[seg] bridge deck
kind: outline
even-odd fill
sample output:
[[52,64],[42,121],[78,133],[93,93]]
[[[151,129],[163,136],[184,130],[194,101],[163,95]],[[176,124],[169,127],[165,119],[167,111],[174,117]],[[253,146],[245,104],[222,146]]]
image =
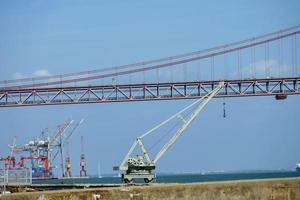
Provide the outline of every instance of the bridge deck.
[[[16,89],[0,89],[0,107],[24,106],[43,105],[72,104],[93,103],[121,102],[140,101],[159,100],[182,99],[191,99],[201,97],[211,91],[220,81],[194,81],[192,82],[155,83],[136,84],[116,85],[79,86],[75,87],[52,87]],[[289,95],[300,94],[300,77],[287,77],[283,78],[252,79],[236,80],[225,80],[225,85],[216,97],[234,97],[257,96],[280,95]]]

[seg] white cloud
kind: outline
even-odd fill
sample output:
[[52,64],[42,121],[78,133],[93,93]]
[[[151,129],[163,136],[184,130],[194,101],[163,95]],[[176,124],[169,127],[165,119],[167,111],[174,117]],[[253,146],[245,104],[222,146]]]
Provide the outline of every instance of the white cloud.
[[18,72],[17,72],[13,74],[13,78],[16,79],[20,79],[25,78],[24,75]]
[[38,77],[45,77],[53,75],[46,69],[40,69],[38,70],[37,70],[30,74],[23,74],[19,72],[14,73],[13,76],[14,79],[31,78]]
[[276,60],[271,59],[268,63],[265,62],[267,61],[262,60],[257,62],[254,64],[254,68],[256,71],[256,72],[260,73],[264,73],[267,69],[266,70],[267,66],[266,68],[267,65],[266,65],[267,63],[270,68],[274,67],[272,66],[278,66],[278,62]]
[[45,69],[41,69],[36,71],[32,74],[33,76],[34,77],[40,77],[51,76],[51,75],[48,70]]
[[[242,69],[243,76],[247,76],[252,75],[252,69],[254,74],[255,73],[258,76],[263,77],[267,75],[268,71],[267,64],[265,60],[261,60],[254,63],[253,67],[250,65],[247,66]],[[291,72],[291,66],[285,63],[282,63],[279,67],[279,63],[278,61],[274,59],[270,59],[268,63],[269,68],[270,76],[278,76],[287,74]],[[236,75],[238,75],[238,72],[236,72]]]

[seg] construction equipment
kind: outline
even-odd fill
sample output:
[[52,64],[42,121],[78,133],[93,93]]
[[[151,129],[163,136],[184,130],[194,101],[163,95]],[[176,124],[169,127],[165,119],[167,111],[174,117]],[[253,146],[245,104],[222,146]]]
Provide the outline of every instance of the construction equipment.
[[66,151],[65,166],[65,170],[64,177],[69,177],[73,176],[71,174],[71,161],[69,149],[69,142],[66,142],[65,147],[66,147]]
[[61,150],[65,145],[66,147],[66,153],[65,166],[65,170],[64,177],[72,177],[71,172],[71,159],[69,151],[69,139],[72,135],[74,132],[80,125],[84,120],[85,119],[81,119],[80,121],[75,124],[69,133],[64,139],[64,141],[60,143]]
[[42,178],[48,178],[53,176],[52,171],[49,165],[49,161],[47,156],[22,156],[20,157],[19,166],[21,168],[26,168],[25,165],[25,160],[29,160],[31,161],[36,160],[39,165],[33,167],[32,170],[32,174],[36,175],[35,176],[35,177]]
[[73,123],[73,120],[67,119],[66,119],[63,124],[61,124],[58,128],[57,132],[54,134],[50,140],[49,144],[52,145],[53,143],[53,146],[58,147],[58,151],[56,153],[53,157],[53,161],[55,159],[58,154],[59,153],[60,153],[61,163],[61,169],[62,177],[64,177],[64,157],[63,148],[64,144],[63,139],[63,134],[68,127]]
[[71,172],[71,164],[70,157],[67,157],[66,160],[65,166],[66,170],[64,176],[65,177],[72,177]]
[[[59,139],[72,122],[72,120],[67,119],[60,125],[59,125],[56,131],[50,137],[46,135],[47,129],[43,131],[40,136],[30,141],[26,144],[18,145],[14,144],[8,146],[11,148],[11,152],[16,153],[28,152],[30,154],[27,156],[21,156],[19,164],[24,165],[25,160],[31,160],[32,176],[35,178],[51,178],[53,174],[52,169],[54,168],[53,163],[54,158],[53,155],[55,149],[58,153],[59,151],[60,143]],[[45,161],[47,163],[45,166]]]
[[[224,82],[220,82],[212,91],[200,99],[197,100],[177,113],[148,131],[142,135],[136,138],[128,153],[127,153],[120,166],[113,167],[113,170],[119,170],[127,172],[122,175],[122,181],[126,183],[131,183],[135,179],[144,179],[144,182],[148,183],[153,181],[156,176],[151,170],[155,170],[156,163],[175,142],[183,133],[190,124],[203,109],[212,98],[220,91],[224,84]],[[152,160],[142,140],[145,137],[160,127],[164,125],[175,118],[181,119],[182,123],[180,127],[164,145],[156,155]],[[191,114],[184,118],[181,114],[192,107],[198,104],[201,100],[201,102]],[[138,144],[142,152],[134,157],[130,157]]]
[[86,166],[85,157],[83,149],[83,136],[81,136],[81,149],[80,164],[80,177],[84,177],[87,176],[86,170]]
[[3,161],[4,163],[4,169],[11,169],[15,168],[16,164],[16,160],[15,157],[11,156],[6,156],[8,157],[0,157],[0,161]]
[[[13,141],[13,145],[9,145],[11,150],[11,154],[16,153],[28,152],[30,154],[27,156],[21,156],[19,164],[24,165],[25,160],[31,160],[32,176],[35,178],[49,178],[53,177],[52,169],[56,167],[52,164],[59,154],[61,158],[61,164],[62,176],[64,176],[64,147],[67,142],[75,131],[83,121],[83,119],[71,127],[71,123],[72,124],[74,120],[66,119],[63,123],[59,125],[55,131],[51,134],[45,134],[49,131],[46,129],[42,132],[40,136],[34,139],[29,141],[27,144],[17,145]],[[70,126],[72,130],[66,131]]]

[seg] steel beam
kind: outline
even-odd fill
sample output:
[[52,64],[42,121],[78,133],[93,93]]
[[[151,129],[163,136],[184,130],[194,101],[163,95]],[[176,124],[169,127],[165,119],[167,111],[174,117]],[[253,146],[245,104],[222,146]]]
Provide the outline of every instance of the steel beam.
[[[43,105],[57,105],[72,104],[95,103],[122,102],[160,100],[183,99],[192,99],[199,98],[210,92],[221,80],[214,81],[199,81],[183,82],[161,83],[130,84],[122,85],[104,85],[88,86],[66,87],[31,88],[23,89],[0,89],[0,107],[30,106]],[[236,97],[282,95],[291,95],[300,94],[300,77],[287,77],[283,78],[254,79],[234,80],[224,80],[224,86],[220,91],[216,97]]]

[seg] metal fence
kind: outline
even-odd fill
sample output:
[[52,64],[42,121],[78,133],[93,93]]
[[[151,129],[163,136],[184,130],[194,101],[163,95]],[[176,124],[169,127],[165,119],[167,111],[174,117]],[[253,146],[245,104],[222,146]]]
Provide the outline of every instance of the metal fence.
[[27,168],[22,168],[20,169],[0,169],[0,184],[3,185],[31,185],[32,183],[32,173],[31,169]]

